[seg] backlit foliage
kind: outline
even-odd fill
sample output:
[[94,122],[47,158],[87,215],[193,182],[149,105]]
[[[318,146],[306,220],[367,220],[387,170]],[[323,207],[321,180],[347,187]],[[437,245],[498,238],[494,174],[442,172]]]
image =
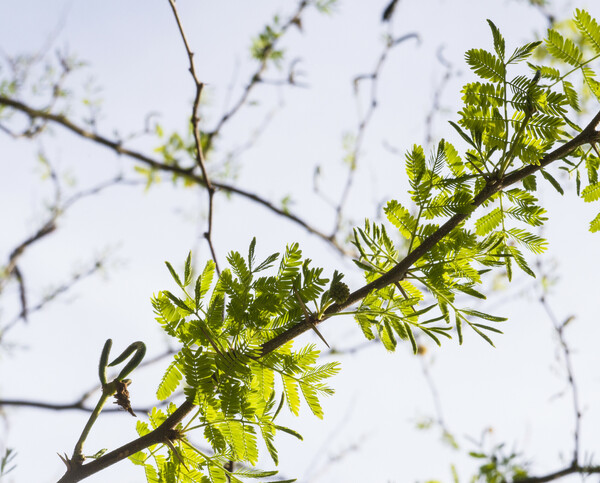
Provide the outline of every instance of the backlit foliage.
[[[464,58],[476,77],[464,86],[457,122],[451,122],[456,143],[441,140],[429,155],[421,146],[414,146],[406,153],[406,173],[410,187],[408,199],[389,201],[384,209],[389,225],[366,221],[363,227],[355,227],[353,243],[359,254],[355,261],[369,284],[394,269],[402,259],[435,237],[436,242],[406,270],[401,279],[367,293],[356,308],[350,309],[367,340],[379,339],[387,350],[394,350],[399,340],[408,340],[417,353],[416,333],[422,333],[438,343],[456,334],[462,344],[464,328],[469,328],[491,344],[490,334],[499,333],[498,323],[506,319],[467,307],[469,300],[486,298],[480,287],[485,272],[501,269],[511,280],[515,267],[534,277],[526,254],[541,254],[548,244],[536,231],[548,218],[534,193],[543,179],[562,194],[564,179],[544,167],[505,187],[502,182],[527,167],[539,165],[545,156],[582,130],[572,119],[582,108],[581,92],[586,89],[600,100],[600,85],[589,64],[600,56],[600,27],[586,12],[577,10],[573,24],[581,36],[577,43],[550,29],[546,40],[529,43],[509,51],[500,30],[489,20],[493,49],[470,49]],[[313,267],[294,243],[282,255],[274,254],[257,263],[253,240],[246,257],[234,251],[227,258],[229,267],[218,276],[213,261],[207,262],[200,276],[193,275],[191,255],[186,260],[182,275],[166,263],[179,290],[175,293],[163,289],[152,300],[158,323],[181,347],[168,368],[156,392],[162,401],[180,388],[198,409],[190,422],[177,428],[167,452],[155,447],[132,456],[131,461],[144,467],[148,481],[224,482],[271,476],[275,472],[228,467],[229,460],[255,466],[263,446],[277,465],[278,459],[275,437],[279,431],[300,438],[300,434],[275,422],[284,405],[295,416],[304,404],[317,417],[322,418],[321,397],[333,393],[324,381],[338,371],[338,363],[317,364],[319,352],[313,344],[297,349],[288,341],[266,353],[264,344],[310,317],[316,321],[342,311],[346,299],[357,302],[341,283],[341,274],[335,272],[331,286],[320,268]],[[577,192],[586,203],[600,199],[599,155],[594,146],[584,145],[560,160],[558,168],[574,176]],[[260,59],[276,54],[268,49],[277,37],[269,28],[253,44],[253,55]],[[150,426],[156,427],[177,409],[172,402],[165,412],[155,409],[150,416]],[[198,430],[210,445],[210,451],[201,451],[188,440],[188,432]],[[550,66],[532,63],[534,51],[545,47]],[[600,214],[591,222],[590,231],[600,231]],[[454,219],[461,221],[439,236],[445,223]],[[140,436],[151,430],[147,423],[137,423]]]

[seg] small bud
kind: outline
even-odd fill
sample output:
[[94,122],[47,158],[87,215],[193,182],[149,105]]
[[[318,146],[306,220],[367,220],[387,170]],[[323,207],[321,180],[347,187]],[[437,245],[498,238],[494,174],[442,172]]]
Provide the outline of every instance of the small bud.
[[337,303],[340,304],[344,303],[348,298],[350,294],[349,287],[345,283],[341,282],[337,282],[332,284],[329,290],[329,294],[332,300]]

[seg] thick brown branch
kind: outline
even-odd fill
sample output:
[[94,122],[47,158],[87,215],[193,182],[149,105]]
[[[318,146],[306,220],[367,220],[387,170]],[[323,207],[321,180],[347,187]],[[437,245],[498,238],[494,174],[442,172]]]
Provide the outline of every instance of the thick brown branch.
[[[446,236],[471,215],[463,213],[459,213],[454,215],[449,219],[436,231],[428,237],[416,248],[409,253],[393,268],[377,279],[353,292],[343,304],[334,304],[327,309],[324,316],[318,323],[323,322],[329,316],[335,314],[361,300],[372,291],[376,290],[403,279],[410,268]],[[600,111],[592,120],[584,130],[571,140],[543,157],[538,165],[528,165],[511,172],[501,179],[489,179],[485,186],[474,198],[471,207],[473,211],[499,191],[522,180],[527,176],[532,174],[549,165],[553,162],[568,155],[580,146],[600,141],[600,135],[596,129],[600,121]],[[262,348],[263,355],[271,352],[287,342],[297,337],[311,328],[306,322],[302,321],[264,344]]]
[[170,432],[185,417],[195,408],[194,404],[186,399],[173,414],[166,419],[164,423],[154,430],[144,436],[132,441],[101,457],[81,466],[72,466],[57,483],[74,483],[82,480],[136,453],[152,445],[163,443],[169,438]]
[[[125,458],[154,444],[164,442],[168,434],[195,406],[192,401],[186,400],[160,427],[145,436],[135,440],[85,465],[71,467],[58,483],[77,482]],[[424,240],[422,244],[412,251],[392,269],[378,279],[368,284],[351,294],[345,303],[332,305],[326,312],[325,316],[321,321],[364,298],[369,292],[386,286],[402,279],[411,266],[454,229],[460,225],[470,215],[461,213],[453,216],[434,233]],[[471,203],[474,210],[496,193],[557,160],[566,156],[581,145],[597,142],[599,137],[596,127],[600,120],[599,112],[587,127],[577,136],[544,157],[538,165],[530,165],[517,170],[500,180],[491,179]],[[262,355],[267,354],[310,329],[311,325],[304,321],[297,324],[278,336],[262,345]],[[533,477],[523,481],[530,483],[538,483],[551,481],[567,474],[578,473],[600,473],[600,467],[583,467],[573,465],[568,468],[552,474],[541,477]]]

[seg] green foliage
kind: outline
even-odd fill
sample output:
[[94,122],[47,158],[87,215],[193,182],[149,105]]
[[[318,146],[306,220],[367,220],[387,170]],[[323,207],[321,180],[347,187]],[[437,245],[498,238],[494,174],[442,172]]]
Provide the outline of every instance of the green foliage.
[[263,62],[272,61],[278,65],[282,59],[284,54],[283,50],[273,48],[281,34],[281,28],[279,18],[275,17],[273,20],[272,25],[266,25],[262,32],[252,40],[250,51],[253,58]]
[[14,463],[14,460],[17,454],[14,450],[10,448],[6,448],[4,454],[0,460],[0,477],[5,476],[17,467]]
[[[540,178],[564,195],[563,179],[550,173],[543,157],[582,129],[569,118],[583,108],[583,101],[570,76],[579,71],[587,89],[600,100],[600,84],[588,64],[600,56],[600,26],[585,12],[577,10],[573,24],[582,37],[576,41],[550,29],[544,47],[557,64],[551,66],[528,63],[531,73],[523,76],[523,64],[542,48],[542,41],[516,47],[510,55],[500,30],[489,20],[494,50],[470,49],[465,60],[477,78],[463,87],[463,106],[457,122],[451,122],[462,152],[443,138],[428,155],[421,146],[413,146],[405,155],[410,200],[390,200],[383,210],[392,229],[368,220],[354,231],[355,261],[369,285],[396,270],[406,254],[411,263],[394,281],[367,292],[352,313],[367,340],[379,339],[387,350],[394,351],[400,339],[409,342],[416,354],[419,332],[437,343],[456,334],[461,344],[465,326],[493,345],[492,334],[501,333],[497,325],[506,319],[468,306],[486,298],[480,287],[488,270],[502,269],[510,281],[514,266],[534,277],[525,253],[540,254],[548,247],[546,241],[535,232],[547,219],[535,195]],[[323,269],[311,266],[296,243],[289,245],[283,255],[274,254],[257,263],[253,239],[246,256],[234,251],[227,256],[228,268],[217,274],[214,262],[208,262],[199,276],[195,276],[189,254],[182,274],[166,263],[179,291],[161,290],[152,300],[157,322],[181,345],[157,389],[159,399],[169,398],[182,383],[184,394],[198,409],[189,425],[179,428],[166,454],[156,448],[131,456],[133,462],[144,467],[148,481],[231,481],[268,476],[273,473],[249,470],[233,473],[225,465],[230,460],[255,465],[263,445],[276,465],[278,460],[274,437],[279,431],[301,438],[296,432],[274,422],[283,406],[296,416],[304,404],[318,418],[323,418],[322,397],[333,392],[324,382],[339,370],[337,363],[316,364],[320,352],[312,344],[296,350],[290,341],[265,351],[265,344],[302,322],[316,323],[338,311],[352,295],[337,270],[330,281],[323,277]],[[574,175],[577,192],[586,203],[600,199],[600,152],[580,147],[562,159],[560,169]],[[485,459],[474,481],[503,481],[504,476],[516,479],[527,475],[513,454],[504,457],[499,446],[491,454],[473,453],[474,458]],[[261,62],[277,61],[283,54],[274,47],[282,29],[277,18],[254,41],[251,54]],[[212,448],[210,456],[192,445],[185,434],[199,428]],[[154,428],[176,409],[172,403],[165,414],[155,409],[149,418]],[[590,223],[590,231],[600,231],[600,214]],[[150,429],[140,422],[138,432],[143,435]]]
[[[157,395],[160,400],[170,397],[183,382],[185,396],[199,407],[194,421],[180,431],[178,455],[170,448],[167,456],[152,449],[153,463],[148,463],[149,455],[136,454],[131,458],[136,464],[143,465],[148,481],[163,481],[164,476],[175,470],[178,481],[238,481],[245,478],[261,478],[275,473],[246,470],[231,473],[224,465],[231,460],[255,465],[258,460],[260,439],[275,463],[279,461],[273,438],[280,431],[301,438],[295,431],[275,423],[282,402],[297,416],[304,401],[313,414],[322,419],[321,397],[334,392],[323,382],[339,371],[338,363],[316,364],[319,352],[313,344],[295,351],[290,342],[267,354],[261,354],[261,345],[305,318],[303,305],[314,304],[320,314],[332,303],[325,290],[328,279],[322,278],[322,269],[312,267],[309,260],[304,260],[297,244],[289,245],[282,257],[274,253],[258,263],[255,254],[256,243],[253,239],[246,257],[232,251],[227,257],[229,267],[218,276],[214,262],[208,262],[199,276],[193,275],[191,254],[187,257],[182,275],[169,263],[165,263],[182,295],[166,291],[159,292],[152,300],[157,320],[168,334],[183,346],[168,368],[158,388]],[[200,428],[213,451],[211,456],[202,453],[186,439],[185,432]],[[176,409],[172,403],[166,415],[156,409],[149,417],[154,428]],[[141,435],[147,430],[141,422],[137,428]],[[337,271],[333,278],[340,284],[341,276]],[[273,269],[278,259],[278,269]]]
[[[531,42],[517,48],[507,57],[505,39],[493,22],[488,21],[492,33],[493,51],[472,48],[465,55],[466,62],[479,80],[467,83],[462,90],[464,106],[456,123],[450,123],[466,144],[464,155],[460,156],[454,146],[443,139],[428,157],[421,146],[415,146],[406,153],[406,170],[413,209],[396,200],[390,200],[384,210],[388,220],[406,242],[400,247],[396,246],[385,227],[366,221],[364,229],[354,229],[354,244],[360,253],[356,263],[364,272],[368,283],[392,269],[401,259],[399,252],[412,252],[441,227],[446,218],[461,217],[468,220],[450,231],[410,268],[400,282],[370,293],[363,300],[356,313],[358,323],[368,339],[379,337],[387,349],[394,350],[398,338],[409,340],[417,351],[413,330],[420,330],[439,344],[439,335],[449,337],[452,324],[461,343],[465,324],[490,343],[489,332],[500,332],[494,324],[505,319],[459,306],[470,297],[481,299],[486,297],[475,287],[482,283],[482,275],[492,267],[503,266],[508,278],[512,278],[514,264],[530,276],[535,276],[522,250],[538,255],[547,248],[547,242],[532,230],[546,222],[545,211],[532,193],[537,189],[537,174],[523,178],[523,187],[498,190],[485,199],[476,216],[474,201],[483,189],[528,165],[538,165],[550,149],[567,138],[567,128],[582,131],[568,117],[569,109],[577,113],[581,108],[577,90],[566,78],[578,70],[582,73],[584,82],[592,91],[600,93],[599,85],[587,64],[600,56],[600,27],[586,12],[577,10],[574,23],[583,38],[578,42],[590,48],[584,49],[555,30],[550,30],[544,47],[555,60],[570,66],[564,75],[555,67],[528,65],[533,71],[533,76],[511,75],[514,66],[530,58],[542,42]],[[565,159],[562,169],[575,173],[578,192],[586,203],[600,199],[598,176],[599,158],[580,148],[573,155],[578,161]],[[561,182],[544,168],[538,173],[560,193],[565,193]],[[589,184],[581,190],[580,167],[585,167]],[[590,231],[600,231],[600,214],[590,224]],[[489,320],[493,325],[479,323],[477,319]]]
[[525,464],[518,461],[522,458],[518,453],[512,452],[506,454],[504,451],[504,445],[501,444],[494,447],[490,452],[474,451],[468,453],[471,457],[481,462],[476,475],[471,478],[471,483],[503,483],[507,481],[512,481],[516,482],[528,478],[528,472]]

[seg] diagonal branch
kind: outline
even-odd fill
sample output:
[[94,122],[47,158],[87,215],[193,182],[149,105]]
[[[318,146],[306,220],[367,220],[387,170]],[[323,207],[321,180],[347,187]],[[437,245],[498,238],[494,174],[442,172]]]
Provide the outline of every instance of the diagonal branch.
[[546,483],[573,474],[579,474],[583,475],[590,474],[596,474],[600,473],[600,466],[581,466],[577,464],[572,464],[571,466],[543,476],[535,477],[535,476],[518,479],[519,483]]
[[[321,323],[330,316],[344,309],[361,300],[374,290],[380,289],[392,283],[402,280],[410,268],[448,234],[468,218],[471,214],[463,213],[457,213],[450,218],[416,248],[410,252],[390,270],[375,280],[353,292],[343,304],[334,304],[325,311],[324,317],[316,322]],[[499,179],[489,178],[480,192],[476,195],[471,204],[471,212],[481,205],[496,193],[507,187],[516,183],[556,161],[567,156],[580,146],[600,141],[600,133],[597,129],[600,119],[600,111],[592,120],[585,129],[572,139],[544,156],[537,165],[529,165],[519,168]],[[262,345],[263,356],[310,329],[310,326],[303,321],[294,326]]]
[[[186,178],[202,186],[206,186],[202,177],[194,173],[196,166],[182,167],[177,164],[169,165],[156,160],[142,153],[124,147],[121,142],[113,140],[81,127],[62,114],[55,114],[42,109],[35,109],[19,101],[0,95],[0,105],[8,106],[26,115],[32,119],[43,119],[57,124],[79,136],[101,145],[119,154],[133,159],[150,167],[154,170],[173,173]],[[342,254],[346,254],[346,249],[333,237],[326,234],[298,216],[251,192],[227,183],[217,182],[212,182],[214,188],[224,192],[238,195],[261,205],[270,211],[291,221],[307,231],[323,240]]]
[[[192,400],[187,399],[165,422],[153,431],[87,464],[74,468],[69,468],[59,483],[69,483],[76,482],[104,469],[153,444],[164,442],[170,431],[196,407]],[[427,238],[392,269],[374,281],[353,292],[343,304],[334,304],[327,309],[323,318],[319,322],[353,304],[360,300],[373,290],[379,289],[402,279],[413,264],[429,251],[450,232],[468,218],[468,214],[459,213],[453,216],[435,232]],[[473,210],[482,204],[497,192],[517,182],[557,160],[565,157],[581,145],[600,141],[600,135],[596,127],[600,122],[600,111],[582,132],[574,138],[542,158],[538,165],[529,165],[516,170],[499,179],[489,179],[484,187],[471,203]],[[308,322],[302,321],[269,341],[262,345],[262,356],[272,352],[286,343],[312,328]],[[572,464],[569,468],[541,477],[532,477],[523,481],[530,483],[548,482],[569,474],[600,473],[600,467]]]

